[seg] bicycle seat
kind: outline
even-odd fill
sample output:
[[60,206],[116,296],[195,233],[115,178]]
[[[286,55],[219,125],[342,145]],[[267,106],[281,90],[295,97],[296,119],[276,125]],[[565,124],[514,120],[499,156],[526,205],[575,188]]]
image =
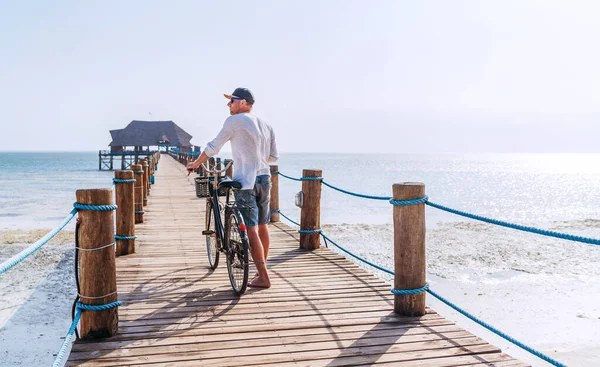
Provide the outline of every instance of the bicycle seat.
[[225,177],[219,182],[218,187],[221,188],[239,189],[243,188],[241,183],[237,181],[233,181],[230,177]]

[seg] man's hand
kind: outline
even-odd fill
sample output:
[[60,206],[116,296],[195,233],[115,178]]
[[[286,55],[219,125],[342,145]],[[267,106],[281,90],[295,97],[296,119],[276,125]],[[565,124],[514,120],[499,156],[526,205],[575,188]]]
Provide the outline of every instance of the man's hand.
[[188,176],[197,168],[194,166],[194,162],[191,162],[186,165],[186,169],[188,172]]

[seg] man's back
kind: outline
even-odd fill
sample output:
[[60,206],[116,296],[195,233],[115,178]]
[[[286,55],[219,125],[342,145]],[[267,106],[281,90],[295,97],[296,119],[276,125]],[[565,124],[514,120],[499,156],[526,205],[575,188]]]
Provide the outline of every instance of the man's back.
[[269,175],[269,162],[275,161],[278,157],[273,130],[269,125],[256,116],[250,113],[240,113],[227,118],[225,122],[221,133],[211,142],[207,146],[207,150],[213,149],[218,151],[228,139],[231,141],[233,159],[234,161],[234,175],[233,179],[242,183],[244,189],[252,189],[257,175]]

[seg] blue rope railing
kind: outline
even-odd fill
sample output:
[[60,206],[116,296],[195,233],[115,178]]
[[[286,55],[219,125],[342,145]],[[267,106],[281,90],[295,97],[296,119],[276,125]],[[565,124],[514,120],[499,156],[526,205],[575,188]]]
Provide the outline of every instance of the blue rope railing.
[[273,171],[275,172],[271,172],[271,174],[277,174],[284,177],[294,181],[302,181],[301,178],[295,178],[284,174],[279,171]]
[[376,200],[388,200],[390,204],[398,206],[412,205],[417,204],[424,203],[432,207],[458,215],[472,219],[477,220],[496,225],[518,230],[542,235],[562,239],[583,243],[596,245],[600,245],[600,239],[596,239],[587,237],[579,236],[553,231],[535,228],[498,220],[465,212],[454,209],[429,201],[427,195],[423,198],[414,200],[399,201],[395,200],[391,197],[359,194],[345,190],[325,182],[322,177],[317,178],[307,177],[297,178],[285,175],[279,171],[275,171],[271,174],[278,174],[286,178],[296,181],[319,180],[325,185],[333,189],[346,194],[358,197]]
[[[423,287],[415,289],[401,290],[391,289],[391,293],[399,295],[412,295],[421,293],[426,291],[447,305],[473,321],[512,343],[547,362],[555,366],[562,367],[566,367],[565,365],[538,351],[528,346],[489,324],[483,321],[454,304],[430,289],[429,284],[427,283]],[[350,256],[375,268],[391,275],[395,275],[393,271],[386,269],[367,260],[349,251],[338,244],[322,232],[319,234],[326,240],[333,244],[342,251]],[[417,203],[408,203],[411,201],[397,201],[399,202],[393,205],[412,205]],[[277,211],[287,219],[298,225],[297,222],[291,220],[277,209]],[[414,201],[422,201],[419,203],[423,203],[423,199],[412,200]]]
[[293,220],[281,212],[281,211],[277,209],[275,210],[271,210],[271,213],[278,213],[288,220],[289,221],[298,226],[301,224]]
[[352,253],[341,246],[334,241],[323,233],[320,233],[322,237],[330,242],[342,251],[351,256],[377,269],[389,274],[393,275],[394,273],[391,271],[373,263]]
[[527,232],[553,237],[573,241],[596,245],[600,245],[600,240],[598,239],[584,237],[546,230],[506,222],[464,212],[452,209],[426,200],[426,204],[435,208],[455,214],[469,218],[505,227]]
[[61,347],[53,364],[53,367],[62,367],[64,364],[63,360],[68,350],[71,345],[74,334],[81,317],[83,311],[101,311],[120,306],[123,302],[118,301],[102,305],[87,305],[80,302],[76,302],[76,313],[72,323],[69,329]]
[[525,350],[530,353],[555,366],[562,367],[567,367],[564,364],[528,346],[480,319],[464,310],[458,306],[449,301],[432,290],[428,288],[427,292],[428,292],[442,302],[463,315],[480,325],[491,331],[497,335],[514,344]]
[[43,237],[32,245],[0,264],[0,275],[4,273],[16,265],[21,262],[33,253],[39,249],[51,240],[57,234],[74,218],[77,213],[77,209],[74,208],[63,220],[58,226],[48,233]]
[[351,192],[334,186],[330,184],[323,180],[322,183],[327,186],[333,189],[346,194],[357,197],[376,200],[390,200],[391,198],[392,197],[380,196],[367,195]]

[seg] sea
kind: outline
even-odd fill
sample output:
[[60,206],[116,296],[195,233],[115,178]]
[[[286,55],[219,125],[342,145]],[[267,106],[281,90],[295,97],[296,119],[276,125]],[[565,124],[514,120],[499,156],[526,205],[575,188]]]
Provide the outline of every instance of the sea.
[[[426,206],[427,250],[428,276],[431,286],[444,292],[449,299],[510,335],[572,365],[600,365],[600,246],[547,237],[483,223]],[[600,239],[600,154],[385,154],[283,153],[277,163],[280,173],[299,179],[304,169],[320,169],[326,183],[354,193],[376,196],[391,196],[393,183],[422,182],[431,202],[469,213],[522,225]],[[77,189],[110,188],[113,172],[98,171],[98,152],[0,152],[0,230],[24,230],[54,227],[71,211]],[[344,194],[323,185],[321,200],[321,223],[323,231],[338,244],[360,256],[393,271],[393,242],[392,207],[386,200],[372,200]],[[533,365],[546,365],[538,359],[465,320],[462,316],[429,297],[430,305],[445,316]],[[301,189],[301,182],[279,177],[281,212],[297,222],[301,211],[295,204],[295,196]],[[365,265],[360,265],[384,279],[391,280],[389,275]]]

